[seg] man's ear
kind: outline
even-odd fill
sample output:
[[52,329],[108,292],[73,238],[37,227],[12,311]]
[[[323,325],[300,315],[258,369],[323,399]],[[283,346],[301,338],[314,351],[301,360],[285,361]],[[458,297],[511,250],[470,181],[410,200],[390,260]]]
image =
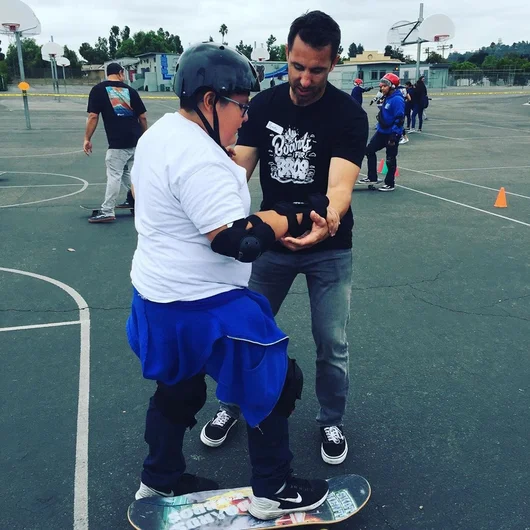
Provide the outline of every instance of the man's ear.
[[331,65],[330,72],[332,71],[338,62],[340,58],[340,57],[341,56],[337,55]]

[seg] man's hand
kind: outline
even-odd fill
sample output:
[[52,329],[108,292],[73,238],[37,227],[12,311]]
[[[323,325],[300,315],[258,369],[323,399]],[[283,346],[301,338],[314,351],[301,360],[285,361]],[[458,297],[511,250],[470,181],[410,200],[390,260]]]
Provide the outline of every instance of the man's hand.
[[84,140],[83,147],[83,149],[84,151],[87,156],[91,154],[92,152],[92,144],[90,140]]
[[229,157],[232,159],[236,156],[236,152],[233,146],[229,146],[225,148],[225,149]]
[[340,224],[340,216],[338,212],[332,207],[328,205],[327,211],[327,215],[326,219],[328,228],[329,236],[334,237],[335,236]]
[[388,146],[394,147],[398,140],[398,139],[397,135],[394,133],[392,133],[389,138],[388,142]]
[[313,223],[311,231],[298,238],[288,236],[284,237],[279,240],[285,247],[292,251],[296,251],[311,247],[327,238],[330,234],[327,220],[319,215],[315,211],[311,211],[310,216]]

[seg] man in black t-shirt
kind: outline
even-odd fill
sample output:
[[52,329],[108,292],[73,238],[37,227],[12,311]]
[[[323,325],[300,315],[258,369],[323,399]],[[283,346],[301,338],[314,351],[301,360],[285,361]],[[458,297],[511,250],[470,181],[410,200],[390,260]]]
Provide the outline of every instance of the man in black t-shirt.
[[[258,93],[251,101],[248,121],[242,125],[233,159],[247,170],[247,179],[251,176],[258,162],[263,199],[261,206],[262,210],[273,209],[281,202],[294,204],[309,201],[314,194],[327,195],[329,202],[326,219],[311,212],[312,229],[300,238],[284,237],[274,251],[268,252],[254,262],[249,287],[267,297],[276,315],[297,274],[302,273],[306,276],[310,299],[312,330],[317,350],[316,392],[320,407],[316,420],[322,434],[321,456],[328,464],[341,464],[349,451],[343,429],[343,421],[349,386],[348,369],[349,362],[346,329],[349,316],[352,273],[352,227],[351,194],[363,160],[368,134],[368,119],[362,108],[345,93],[328,83],[328,75],[337,63],[341,29],[332,18],[319,11],[312,11],[296,19],[291,26],[287,44],[288,82]],[[221,445],[240,415],[235,406],[223,402],[215,417],[205,425],[201,433],[202,442],[213,447]]]
[[133,89],[124,83],[125,76],[123,67],[117,63],[110,63],[107,67],[107,80],[100,83],[92,88],[89,98],[87,111],[89,115],[87,121],[83,149],[88,156],[92,151],[92,145],[91,138],[97,127],[100,113],[102,115],[108,142],[108,148],[105,159],[107,171],[107,184],[105,198],[100,210],[94,215],[89,218],[89,222],[95,223],[111,222],[115,220],[114,210],[122,183],[127,190],[127,199],[125,204],[134,207],[134,200],[132,195],[130,174],[134,159],[134,153],[139,138],[147,129],[146,109],[137,91]]

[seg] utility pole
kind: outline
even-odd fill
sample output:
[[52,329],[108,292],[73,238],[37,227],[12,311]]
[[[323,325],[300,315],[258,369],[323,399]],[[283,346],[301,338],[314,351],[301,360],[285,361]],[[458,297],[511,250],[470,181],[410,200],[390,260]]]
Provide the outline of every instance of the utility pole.
[[453,46],[452,44],[448,45],[443,44],[438,46],[437,49],[442,51],[442,57],[445,58],[445,50],[448,49],[450,49],[449,50],[453,48]]

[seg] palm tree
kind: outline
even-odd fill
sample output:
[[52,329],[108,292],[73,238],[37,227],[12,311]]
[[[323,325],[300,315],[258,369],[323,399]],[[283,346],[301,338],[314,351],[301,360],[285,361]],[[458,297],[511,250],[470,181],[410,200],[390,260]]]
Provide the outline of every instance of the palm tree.
[[228,33],[228,29],[226,25],[224,24],[223,23],[220,27],[219,32],[222,36],[222,42],[223,44],[227,44],[224,40],[225,35]]

